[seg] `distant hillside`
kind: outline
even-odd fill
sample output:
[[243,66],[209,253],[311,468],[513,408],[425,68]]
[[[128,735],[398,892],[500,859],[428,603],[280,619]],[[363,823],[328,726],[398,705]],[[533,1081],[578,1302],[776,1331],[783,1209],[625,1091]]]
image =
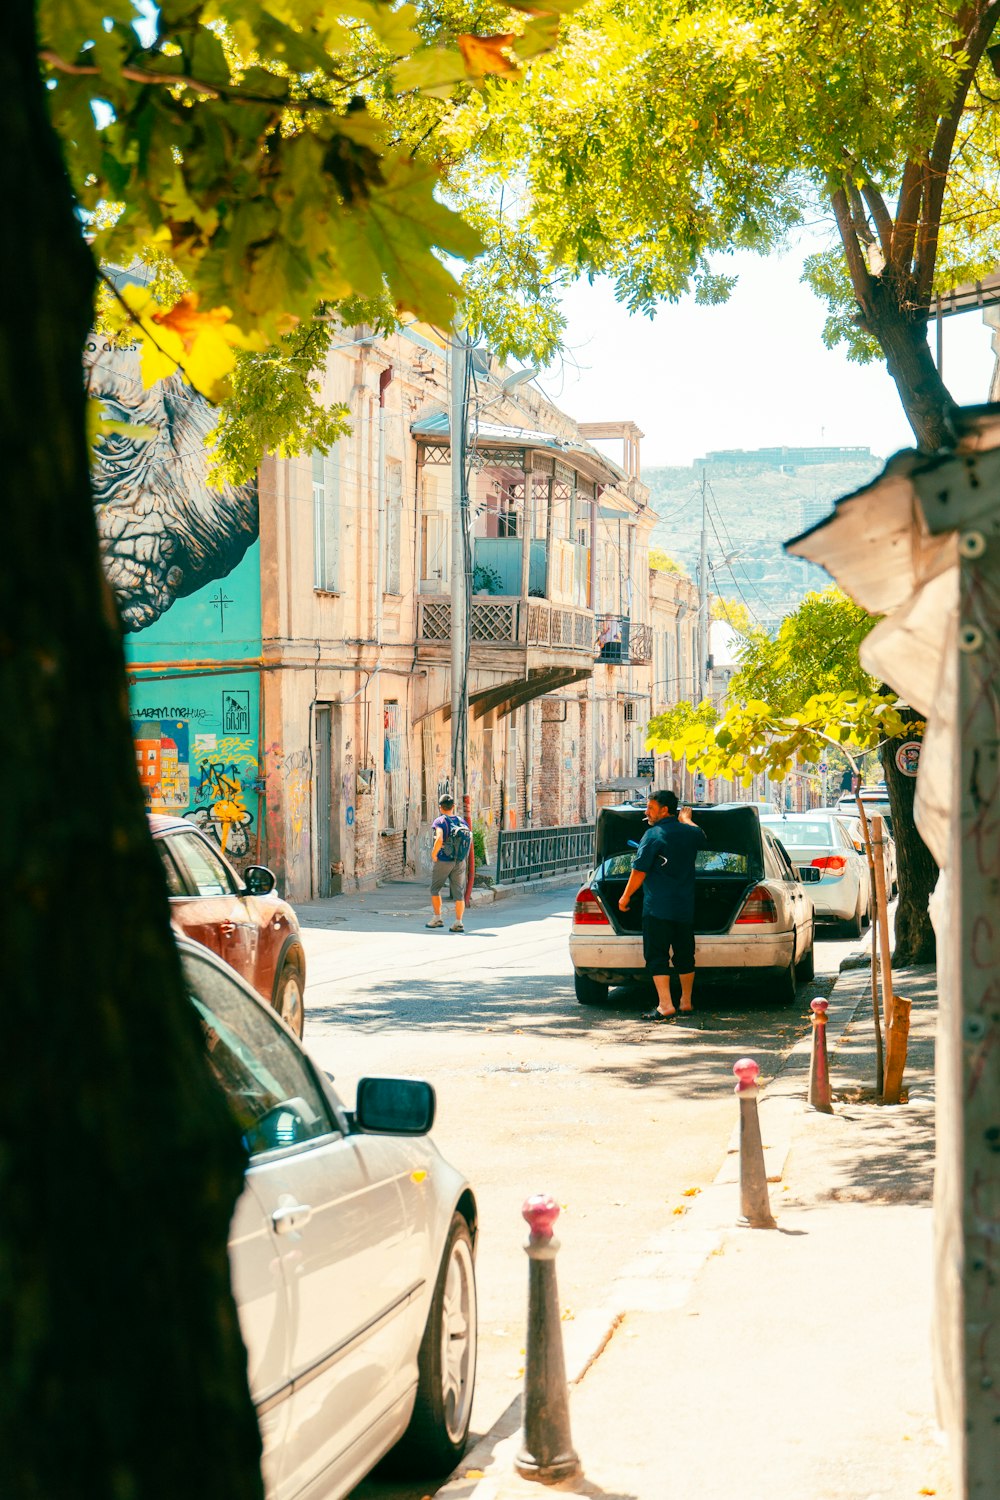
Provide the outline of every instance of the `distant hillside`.
[[[758,457],[726,453],[688,467],[666,467],[644,470],[642,477],[651,490],[651,506],[660,518],[650,541],[680,560],[694,576],[699,563],[702,475],[704,471],[707,489],[709,575],[711,592],[744,601],[762,623],[772,624],[790,611],[809,590],[826,587],[830,580],[823,570],[784,555],[782,543],[813,525],[832,510],[834,501],[872,480],[884,462],[876,457],[817,463],[810,450],[811,462],[800,467],[763,462]],[[729,566],[722,562],[731,553],[738,554]]]

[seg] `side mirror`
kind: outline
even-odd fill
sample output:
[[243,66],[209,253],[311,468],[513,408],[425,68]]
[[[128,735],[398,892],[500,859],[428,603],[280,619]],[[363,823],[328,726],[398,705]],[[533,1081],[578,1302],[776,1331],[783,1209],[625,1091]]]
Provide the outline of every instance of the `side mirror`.
[[247,894],[258,896],[268,895],[276,888],[276,877],[268,868],[260,866],[249,866],[244,874],[244,887]]
[[432,1128],[436,1110],[436,1096],[432,1085],[424,1081],[405,1078],[365,1078],[358,1081],[354,1123],[360,1131],[377,1134],[408,1135],[424,1135]]

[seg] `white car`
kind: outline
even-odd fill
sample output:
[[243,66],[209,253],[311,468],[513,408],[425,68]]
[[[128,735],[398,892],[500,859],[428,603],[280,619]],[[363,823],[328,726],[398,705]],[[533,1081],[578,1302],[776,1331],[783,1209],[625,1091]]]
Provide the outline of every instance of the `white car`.
[[840,819],[832,810],[819,809],[809,813],[787,814],[779,818],[764,818],[763,823],[781,843],[801,875],[806,868],[819,871],[819,881],[810,886],[817,919],[847,924],[850,936],[859,936],[870,919],[872,905],[870,873],[866,855],[859,852]]
[[248,1356],[249,1381],[262,1435],[264,1480],[269,1500],[340,1500],[398,1443],[416,1475],[449,1473],[464,1452],[472,1406],[477,1342],[474,1260],[477,1225],[476,1199],[462,1176],[444,1161],[428,1138],[436,1101],[430,1084],[410,1079],[362,1079],[355,1110],[348,1112],[287,1025],[237,976],[198,944],[178,942],[190,996],[203,1025],[211,1069],[228,1097],[248,1154],[245,1184],[231,1223],[229,1249],[233,1288]]
[[[895,842],[891,835],[891,820],[883,814],[883,840],[882,844],[887,894],[890,898],[898,892],[898,876],[897,855]],[[852,817],[843,811],[838,811],[836,815],[846,829],[857,851],[867,858],[861,821],[856,814]],[[869,811],[866,807],[866,818]]]
[[[696,966],[699,973],[724,970],[727,976],[766,983],[777,1004],[793,1004],[798,980],[812,979],[814,968],[814,913],[810,895],[751,804],[723,804],[691,809],[695,823],[706,832],[707,846],[698,852],[695,885]],[[576,897],[569,943],[578,1001],[591,1006],[606,1003],[609,987],[641,979],[645,972],[642,944],[642,889],[631,899],[628,913],[619,912],[617,904],[631,872],[634,852],[646,828],[645,805],[628,804],[599,810],[595,837],[596,867]]]

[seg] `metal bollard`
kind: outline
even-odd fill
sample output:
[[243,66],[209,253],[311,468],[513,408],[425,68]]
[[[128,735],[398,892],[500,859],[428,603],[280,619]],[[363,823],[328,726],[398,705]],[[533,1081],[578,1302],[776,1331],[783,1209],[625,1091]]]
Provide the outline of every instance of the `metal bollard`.
[[556,1276],[555,1259],[560,1245],[552,1229],[561,1209],[551,1197],[536,1194],[525,1201],[521,1213],[531,1229],[525,1249],[529,1259],[529,1295],[524,1394],[523,1441],[514,1466],[522,1477],[550,1484],[579,1476],[583,1472],[571,1439],[568,1390],[566,1378]]
[[743,1058],[733,1065],[733,1072],[739,1080],[735,1090],[740,1102],[740,1188],[741,1210],[740,1224],[751,1228],[777,1228],[771,1213],[757,1107],[759,1066],[753,1059]]
[[829,1001],[821,999],[813,999],[811,1003],[813,1031],[808,1093],[808,1103],[818,1111],[833,1114],[831,1085],[829,1071],[827,1047],[827,1017]]

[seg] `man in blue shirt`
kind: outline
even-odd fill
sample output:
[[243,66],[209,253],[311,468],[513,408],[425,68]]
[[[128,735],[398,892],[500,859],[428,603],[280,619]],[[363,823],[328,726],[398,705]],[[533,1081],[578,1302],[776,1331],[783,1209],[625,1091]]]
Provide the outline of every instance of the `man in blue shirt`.
[[627,911],[633,894],[643,886],[643,948],[646,967],[655,984],[659,1005],[643,1018],[662,1023],[678,1015],[670,991],[670,972],[678,973],[681,989],[680,1013],[691,1013],[695,963],[694,913],[696,856],[706,842],[706,834],[694,824],[690,809],[678,810],[678,798],[672,790],[653,791],[647,803],[646,816],[650,826],[639,845],[626,888],[619,902],[620,911]]

